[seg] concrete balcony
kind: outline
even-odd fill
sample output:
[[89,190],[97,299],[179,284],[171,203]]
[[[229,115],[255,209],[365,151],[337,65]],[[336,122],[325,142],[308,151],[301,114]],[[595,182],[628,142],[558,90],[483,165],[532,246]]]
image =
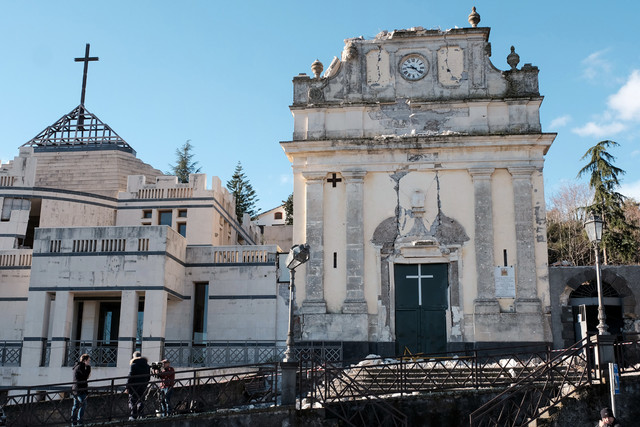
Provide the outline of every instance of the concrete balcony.
[[23,269],[31,267],[32,259],[32,249],[8,249],[6,250],[0,250],[0,269]]
[[77,227],[37,229],[33,253],[30,289],[53,291],[60,290],[79,291],[130,290],[163,289],[180,295],[183,291],[184,263],[186,252],[186,240],[174,230],[166,226],[131,226],[111,227]]

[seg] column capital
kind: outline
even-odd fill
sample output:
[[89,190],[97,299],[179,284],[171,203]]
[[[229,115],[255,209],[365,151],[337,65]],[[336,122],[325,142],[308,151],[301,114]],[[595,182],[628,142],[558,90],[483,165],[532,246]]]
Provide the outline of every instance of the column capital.
[[509,167],[507,168],[512,177],[521,179],[530,178],[531,176],[537,169],[535,166],[517,166],[515,167]]
[[359,170],[345,170],[340,172],[342,176],[348,180],[348,181],[356,183],[358,182],[362,182],[364,179],[367,173],[367,171],[358,169]]
[[308,181],[322,181],[327,175],[327,173],[325,172],[304,171],[303,173],[302,171],[302,176]]
[[490,179],[492,174],[495,170],[495,168],[469,168],[468,171],[474,180],[479,179]]

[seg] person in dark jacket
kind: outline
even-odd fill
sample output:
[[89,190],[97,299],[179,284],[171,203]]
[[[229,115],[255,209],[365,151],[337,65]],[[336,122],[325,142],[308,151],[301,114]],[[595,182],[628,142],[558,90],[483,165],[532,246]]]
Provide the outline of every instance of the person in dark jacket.
[[128,400],[130,412],[130,416],[129,420],[133,420],[141,417],[142,415],[144,404],[144,394],[150,380],[150,367],[146,358],[142,357],[140,351],[133,352],[133,357],[130,363],[130,370],[128,376],[126,387],[126,393],[128,393]]
[[621,425],[616,419],[611,408],[606,407],[601,410],[600,414],[601,418],[596,427],[621,427]]
[[160,388],[162,395],[161,408],[162,412],[162,416],[169,416],[171,413],[170,401],[175,383],[175,371],[173,367],[171,367],[169,358],[162,360],[162,366],[161,370],[155,372],[161,381]]
[[88,379],[91,373],[90,358],[89,354],[82,354],[79,359],[75,364],[73,368],[73,384],[72,388],[73,402],[71,417],[71,422],[72,426],[84,426],[83,419],[86,406],[86,400],[88,393]]

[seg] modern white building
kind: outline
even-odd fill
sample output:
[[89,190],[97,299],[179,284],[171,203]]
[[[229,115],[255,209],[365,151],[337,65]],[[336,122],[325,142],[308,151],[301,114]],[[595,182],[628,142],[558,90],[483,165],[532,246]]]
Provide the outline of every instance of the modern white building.
[[279,283],[277,245],[258,245],[258,229],[247,220],[241,225],[235,220],[235,202],[216,176],[209,184],[204,174],[193,174],[185,185],[136,158],[134,149],[81,104],[20,148],[19,156],[0,167],[0,309],[3,325],[0,331],[2,386],[38,384],[71,381],[71,366],[82,352],[90,352],[94,366],[93,378],[126,375],[133,350],[138,349],[152,361],[168,357],[178,366],[204,366],[270,360],[277,358],[286,338],[288,293],[286,283]]

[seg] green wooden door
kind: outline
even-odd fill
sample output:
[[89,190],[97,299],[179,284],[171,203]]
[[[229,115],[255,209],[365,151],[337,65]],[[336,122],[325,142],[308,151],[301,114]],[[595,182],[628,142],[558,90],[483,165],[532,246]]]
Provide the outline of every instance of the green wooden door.
[[446,351],[447,336],[446,331],[446,310],[448,306],[448,264],[394,264],[395,296],[396,349],[398,353],[403,353],[406,347],[411,353],[433,353]]

